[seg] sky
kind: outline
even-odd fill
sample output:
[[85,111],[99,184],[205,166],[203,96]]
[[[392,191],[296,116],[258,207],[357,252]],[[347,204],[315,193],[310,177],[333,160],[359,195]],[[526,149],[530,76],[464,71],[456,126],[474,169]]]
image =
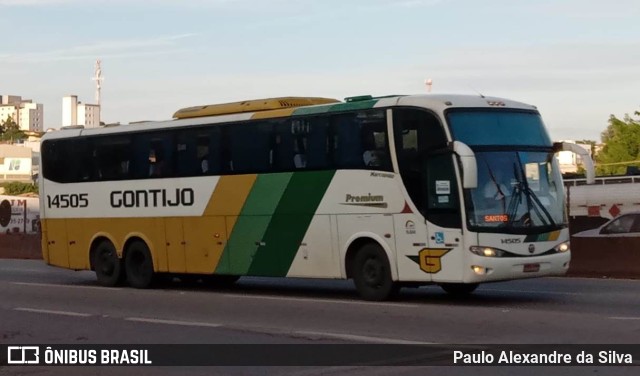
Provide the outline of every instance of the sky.
[[102,119],[108,123],[170,119],[177,109],[189,106],[280,96],[319,96],[337,98],[366,94],[377,95],[426,93],[425,79],[432,78],[432,93],[478,94],[509,98],[538,106],[553,140],[600,140],[600,134],[607,126],[610,115],[622,117],[640,110],[640,0],[483,0],[69,0],[0,0],[0,24],[4,34],[0,46],[0,94],[19,95],[44,105],[45,128],[58,128],[62,120],[62,96],[74,94],[84,103],[95,103],[94,65],[97,58],[103,62]]

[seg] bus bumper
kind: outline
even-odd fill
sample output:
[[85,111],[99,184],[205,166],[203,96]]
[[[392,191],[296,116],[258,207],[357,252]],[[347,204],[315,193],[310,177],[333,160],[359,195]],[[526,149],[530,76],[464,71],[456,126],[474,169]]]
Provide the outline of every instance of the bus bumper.
[[568,252],[542,256],[538,257],[509,257],[501,258],[483,257],[474,255],[470,255],[468,269],[465,273],[464,280],[465,283],[480,283],[494,281],[550,276],[559,275],[563,275],[568,271],[571,257],[569,250]]

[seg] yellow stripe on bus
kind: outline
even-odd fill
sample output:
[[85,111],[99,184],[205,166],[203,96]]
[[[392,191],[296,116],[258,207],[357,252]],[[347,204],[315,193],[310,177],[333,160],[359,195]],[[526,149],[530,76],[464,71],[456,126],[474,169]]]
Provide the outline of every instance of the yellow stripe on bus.
[[217,185],[204,212],[203,216],[225,216],[233,218],[228,218],[227,226],[227,234],[231,234],[238,216],[257,178],[257,174],[252,174],[248,175],[221,176]]

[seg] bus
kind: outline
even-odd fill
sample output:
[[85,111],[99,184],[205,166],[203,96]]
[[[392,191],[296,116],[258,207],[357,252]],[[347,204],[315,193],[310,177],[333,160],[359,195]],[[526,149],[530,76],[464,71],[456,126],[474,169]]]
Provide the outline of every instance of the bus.
[[[136,288],[148,288],[158,276],[201,276],[218,283],[233,283],[241,276],[353,279],[358,294],[366,300],[386,300],[401,287],[437,284],[450,294],[467,295],[481,283],[564,274],[570,263],[569,235],[562,178],[554,154],[572,145],[552,142],[536,107],[506,99],[478,96],[428,94],[384,97],[358,96],[340,101],[326,98],[288,97],[191,107],[176,111],[172,120],[84,129],[79,127],[47,133],[42,139],[40,189],[43,259],[50,265],[76,270],[95,270],[99,284],[110,287],[125,282]],[[593,165],[587,171],[593,180]]]

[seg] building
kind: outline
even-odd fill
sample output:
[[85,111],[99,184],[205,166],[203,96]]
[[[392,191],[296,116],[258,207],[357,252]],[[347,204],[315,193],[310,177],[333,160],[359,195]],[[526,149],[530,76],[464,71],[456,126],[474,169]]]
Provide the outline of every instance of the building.
[[27,182],[34,182],[34,176],[39,170],[39,153],[34,153],[31,148],[17,145],[0,144],[0,182],[20,181]]
[[2,95],[0,98],[0,122],[4,122],[9,118],[13,119],[22,131],[42,132],[44,123],[43,108],[43,104],[34,103],[30,100],[23,100],[20,96],[6,95]]
[[100,126],[100,106],[93,104],[84,104],[79,101],[76,95],[63,96],[62,105],[62,126],[82,125],[87,128],[97,127]]

